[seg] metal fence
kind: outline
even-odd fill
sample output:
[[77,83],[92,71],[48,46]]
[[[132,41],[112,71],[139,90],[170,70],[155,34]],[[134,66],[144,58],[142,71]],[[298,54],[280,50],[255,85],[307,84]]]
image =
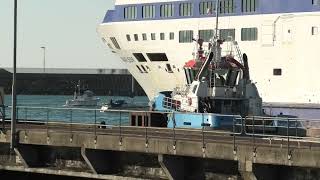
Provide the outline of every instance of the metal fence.
[[[58,131],[69,132],[72,137],[73,133],[80,130],[84,133],[92,133],[96,137],[101,134],[114,134],[118,135],[120,144],[123,136],[134,136],[145,137],[147,146],[149,138],[172,138],[174,147],[177,140],[182,139],[194,138],[197,140],[201,140],[205,149],[206,144],[218,137],[224,136],[229,142],[233,143],[235,150],[240,138],[248,138],[255,149],[258,146],[261,140],[271,142],[281,142],[281,146],[284,145],[288,148],[288,155],[293,146],[300,146],[300,143],[320,143],[320,136],[309,136],[308,130],[312,128],[310,124],[320,122],[318,119],[306,119],[287,117],[244,117],[228,115],[216,115],[232,118],[232,122],[227,129],[210,129],[204,126],[198,129],[191,129],[177,128],[175,122],[172,128],[143,126],[137,127],[130,126],[130,114],[134,113],[145,114],[142,118],[147,118],[148,113],[159,114],[166,117],[175,116],[175,114],[186,114],[182,112],[165,112],[143,111],[119,110],[108,110],[103,112],[98,109],[70,108],[29,107],[17,107],[17,108],[18,130],[23,130],[27,133],[31,129],[39,129],[46,130],[49,138],[51,131]],[[11,119],[5,118],[7,122],[3,121],[1,129],[6,130]],[[6,117],[10,117],[10,107],[6,107],[5,111]],[[197,113],[187,113],[192,114],[197,115]],[[177,121],[174,117],[173,121]]]

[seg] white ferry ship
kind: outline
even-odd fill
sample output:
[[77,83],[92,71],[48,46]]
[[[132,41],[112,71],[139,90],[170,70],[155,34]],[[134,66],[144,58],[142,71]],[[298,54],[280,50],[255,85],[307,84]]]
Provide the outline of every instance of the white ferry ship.
[[[303,106],[320,105],[320,84],[318,80],[320,76],[320,56],[318,52],[320,48],[320,0],[220,0],[219,17],[220,38],[225,40],[222,50],[230,52],[228,41],[233,40],[237,41],[242,51],[248,55],[251,78],[256,82],[260,95],[265,103]],[[185,78],[185,72],[183,68],[188,61],[194,59],[196,47],[195,39],[202,38],[205,42],[203,47],[207,47],[214,34],[215,22],[215,0],[210,0],[116,0],[114,10],[108,10],[102,23],[98,26],[98,31],[104,43],[125,62],[126,66],[145,91],[150,100],[159,92],[170,91],[176,87],[185,85],[189,80]]]

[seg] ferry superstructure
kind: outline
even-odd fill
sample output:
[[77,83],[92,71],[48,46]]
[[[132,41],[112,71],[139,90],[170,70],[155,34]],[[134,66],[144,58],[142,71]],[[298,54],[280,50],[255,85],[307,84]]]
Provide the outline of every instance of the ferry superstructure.
[[[320,41],[320,1],[316,0],[220,0],[219,19],[220,36],[226,40],[231,39],[237,41],[242,51],[248,55],[251,78],[255,81],[261,96],[264,102],[273,103],[296,104],[320,104],[320,84],[317,80],[320,76],[320,58],[318,54]],[[104,43],[110,48],[112,52],[117,54],[151,99],[159,92],[166,91],[172,91],[173,88],[185,85],[187,81],[183,68],[186,62],[194,58],[195,43],[193,40],[199,38],[209,42],[214,33],[215,23],[215,1],[209,0],[186,0],[180,1],[158,0],[116,0],[115,8],[107,12],[103,22],[98,26],[98,31]],[[226,41],[224,49],[228,50],[229,46]]]

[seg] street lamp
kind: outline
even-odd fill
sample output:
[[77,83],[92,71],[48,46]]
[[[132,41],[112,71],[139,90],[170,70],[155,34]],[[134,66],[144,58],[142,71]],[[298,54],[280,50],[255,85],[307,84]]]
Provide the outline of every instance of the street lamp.
[[16,68],[17,50],[17,0],[14,0],[14,38],[13,57],[13,67],[12,86],[12,102],[11,121],[11,137],[10,148],[12,152],[16,146],[16,100],[17,102],[16,95]]
[[43,49],[43,73],[45,73],[45,61],[46,51],[46,47],[43,46],[39,48]]

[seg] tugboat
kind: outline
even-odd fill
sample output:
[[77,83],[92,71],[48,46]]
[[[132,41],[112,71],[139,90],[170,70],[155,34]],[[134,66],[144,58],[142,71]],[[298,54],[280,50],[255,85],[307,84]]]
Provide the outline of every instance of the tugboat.
[[204,51],[202,39],[195,40],[198,47],[195,55],[195,59],[187,62],[184,67],[185,74],[187,82],[185,87],[176,88],[171,92],[159,93],[154,99],[152,103],[152,110],[159,111],[173,112],[171,116],[168,116],[168,122],[167,127],[188,128],[225,128],[230,129],[234,121],[235,117],[258,116],[262,116],[262,100],[255,85],[250,79],[248,63],[248,58],[246,54],[242,54],[236,41],[227,42],[232,46],[231,51],[222,56],[222,50],[221,46],[225,41],[218,38],[218,26],[216,26],[215,36],[209,45],[207,52]]
[[82,95],[81,94],[81,90],[80,81],[78,81],[78,83],[75,87],[75,89],[73,99],[69,100],[67,100],[65,106],[97,106],[98,103],[100,99],[95,97],[93,92],[89,90],[84,91]]

